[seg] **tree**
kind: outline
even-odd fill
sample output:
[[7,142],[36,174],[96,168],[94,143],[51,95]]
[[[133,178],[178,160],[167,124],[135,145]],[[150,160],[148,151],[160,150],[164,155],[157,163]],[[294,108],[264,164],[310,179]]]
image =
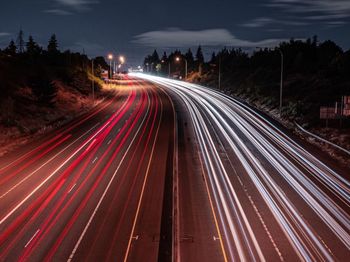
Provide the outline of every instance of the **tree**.
[[4,51],[4,53],[8,54],[9,55],[15,55],[17,51],[17,46],[16,46],[14,41],[12,39],[8,46]]
[[54,54],[59,52],[58,48],[58,44],[57,39],[55,34],[53,34],[50,38],[47,48],[47,50],[49,53],[53,53]]
[[152,55],[152,62],[156,64],[159,63],[160,59],[159,61],[159,56],[157,52],[157,50],[154,50],[153,54]]
[[26,44],[27,53],[31,56],[34,56],[40,54],[41,50],[40,46],[35,42],[32,36],[29,36],[28,42]]
[[200,75],[202,72],[202,66],[204,62],[204,57],[201,46],[199,44],[196,54],[196,63],[198,66],[198,71]]
[[162,57],[161,60],[162,62],[166,62],[168,59],[167,54],[168,53],[164,52]]
[[25,51],[25,47],[24,34],[22,29],[21,28],[18,34],[17,40],[17,44],[19,53],[23,53]]
[[185,57],[188,62],[188,63],[192,64],[194,60],[193,54],[190,48],[189,48],[185,55]]
[[199,45],[196,53],[196,60],[198,64],[203,64],[204,62],[204,56],[202,50],[201,45]]

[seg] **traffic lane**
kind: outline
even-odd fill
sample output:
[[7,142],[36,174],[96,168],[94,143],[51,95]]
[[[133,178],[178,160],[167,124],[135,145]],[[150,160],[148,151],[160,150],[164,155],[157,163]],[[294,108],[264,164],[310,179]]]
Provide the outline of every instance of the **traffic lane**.
[[82,114],[82,115],[78,116],[62,126],[57,129],[54,129],[48,132],[43,136],[35,138],[34,141],[31,141],[27,144],[22,146],[16,150],[12,152],[10,152],[5,155],[1,157],[0,166],[0,173],[9,166],[11,166],[11,163],[15,164],[25,157],[28,157],[31,152],[36,150],[41,147],[51,139],[53,139],[62,132],[83,121],[98,113],[106,108],[106,106],[110,105],[113,99],[118,95],[117,90],[112,91],[104,100],[89,111]]
[[[254,164],[258,167],[256,168],[261,168],[261,165],[257,162],[255,157],[253,155],[253,159],[255,159],[255,163]],[[289,202],[288,199],[284,199],[285,203],[284,201],[285,204],[290,204],[290,200]],[[306,230],[308,229],[307,226],[306,227],[304,223],[303,226],[305,231],[306,228]],[[325,256],[327,256],[327,251],[325,252],[323,251]],[[303,253],[302,255],[307,255],[305,256],[309,255],[307,253]],[[282,198],[283,198],[283,193],[282,195],[278,195]],[[297,218],[301,220],[303,219],[299,217],[301,216],[297,217]],[[205,98],[201,101],[205,100],[204,101],[206,100]],[[318,246],[322,246],[322,244],[321,244]],[[300,245],[303,246],[303,243]],[[303,251],[301,249],[301,251],[302,253]],[[262,187],[264,188],[267,186]],[[284,221],[287,222],[288,224],[288,221]],[[192,88],[195,89],[195,88],[196,87]],[[257,186],[259,186],[258,183]],[[281,215],[283,215],[282,213]],[[307,248],[306,246],[305,248]],[[302,249],[304,248],[300,248]],[[298,251],[300,252],[300,250]],[[315,252],[317,252],[316,250]],[[317,240],[316,241],[317,243]]]
[[215,224],[216,215],[210,203],[212,197],[208,189],[205,178],[206,172],[200,157],[200,151],[193,124],[187,106],[179,95],[171,90],[165,89],[172,99],[174,103],[177,114],[178,130],[178,156],[179,168],[178,172],[179,208],[179,242],[180,259],[184,261],[224,261],[225,256],[221,247],[219,238],[218,229]]
[[174,153],[175,119],[175,112],[172,104],[168,96],[156,86],[152,89],[157,89],[157,94],[161,103],[162,110],[161,114],[160,125],[155,143],[153,154],[150,164],[148,173],[149,173],[145,186],[142,201],[140,201],[140,207],[138,217],[135,217],[135,229],[129,244],[130,246],[127,256],[127,261],[142,261],[146,256],[149,261],[166,261],[166,258],[171,257],[172,241],[172,197],[173,192],[172,183],[174,168]]
[[[259,159],[262,165],[266,166],[270,165],[270,168],[267,168],[268,174],[272,176],[275,172],[275,177],[272,179],[276,180],[281,179],[281,183],[279,186],[284,189],[283,194],[289,196],[289,199],[292,199],[293,205],[295,203],[301,211],[303,217],[308,217],[310,210],[307,212],[302,205],[305,204],[305,199],[298,199],[298,195],[293,189],[289,190],[287,189],[288,185],[281,177],[282,177],[278,171],[277,173],[275,167],[271,166],[266,159],[260,158],[261,152],[257,150],[254,150],[254,145],[246,145],[252,151],[254,156]],[[312,221],[313,226],[319,229],[319,232],[326,232],[325,235],[328,236],[330,232],[326,228],[322,228],[322,227],[319,223],[319,217],[315,217],[306,219],[307,220]],[[339,244],[339,238],[338,241],[333,242],[335,249],[335,253],[344,254],[344,251],[338,250],[339,248],[344,247],[340,242]],[[243,136],[242,140],[244,141],[244,144],[249,144],[249,140]],[[234,130],[235,133],[240,134],[240,130]],[[304,240],[305,247],[308,242]],[[291,191],[291,194],[288,195],[288,191]],[[233,129],[235,125],[231,125]],[[300,237],[303,233],[299,233]],[[329,249],[329,246],[324,247]],[[304,230],[308,230],[305,227]],[[318,254],[312,254],[315,256]]]
[[[105,117],[111,114],[115,109],[115,105],[111,106],[113,99],[104,105],[73,121],[66,126],[45,136],[46,137],[40,140],[43,140],[40,145],[35,142],[15,152],[16,157],[11,160],[12,165],[4,164],[3,168],[0,172],[1,188],[1,196],[6,193],[9,187],[12,187],[25,178],[32,172],[39,171],[40,167],[53,157],[65,152],[61,152],[67,145],[72,144],[68,149],[74,146],[78,147],[81,139],[100,124]],[[28,148],[30,148],[29,153],[24,153]],[[3,158],[0,162],[4,163]]]
[[[5,207],[9,206],[12,207],[17,203],[24,198],[23,196],[27,195],[41,183],[41,182],[48,178],[45,176],[49,175],[56,171],[57,171],[54,178],[60,175],[60,174],[64,169],[62,165],[68,158],[72,157],[72,154],[78,152],[73,148],[62,153],[63,152],[59,153],[52,163],[44,168],[33,174],[30,173],[26,175],[31,177],[29,179],[25,178],[26,180],[13,190],[4,197],[2,197],[1,201],[4,208],[3,210],[6,211]],[[84,137],[82,137],[77,143],[76,147],[82,147],[79,143]],[[78,153],[71,161],[75,161],[75,158],[79,157]],[[13,189],[13,185],[9,185],[9,190]],[[65,168],[70,167],[68,162]],[[3,188],[7,189],[6,187]],[[81,149],[84,150],[84,148]]]
[[[100,259],[108,260],[112,258],[122,258],[126,248],[128,237],[130,231],[132,214],[135,212],[135,206],[140,189],[143,175],[149,155],[147,144],[148,131],[152,135],[153,131],[150,131],[150,124],[148,121],[147,128],[141,127],[141,131],[136,138],[135,143],[128,152],[120,166],[116,174],[116,179],[112,181],[111,186],[106,195],[96,215],[87,230],[74,255],[74,259],[85,259],[89,260]],[[70,247],[69,252],[75,244],[71,243],[67,245],[63,243],[60,249],[64,253],[64,246]],[[147,152],[143,152],[146,148]]]

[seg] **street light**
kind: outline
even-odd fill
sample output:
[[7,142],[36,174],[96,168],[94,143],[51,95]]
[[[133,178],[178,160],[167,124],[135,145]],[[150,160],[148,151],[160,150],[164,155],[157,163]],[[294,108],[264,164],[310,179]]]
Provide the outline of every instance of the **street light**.
[[91,64],[92,68],[91,66],[92,72],[92,93],[93,105],[95,104],[95,100],[94,87],[94,59],[91,60]]
[[221,52],[219,55],[219,62],[218,71],[219,69],[218,78],[218,87],[220,91],[221,89]]
[[[185,79],[187,79],[187,59],[185,58],[183,58],[185,62]],[[180,57],[176,57],[176,61],[179,62],[181,60]]]
[[110,62],[110,64],[109,69],[110,67],[109,73],[110,71],[109,77],[111,80],[112,76],[112,65],[113,55],[111,54],[108,55],[108,59]]
[[124,56],[120,56],[119,59],[120,63],[123,64],[125,63],[125,57]]

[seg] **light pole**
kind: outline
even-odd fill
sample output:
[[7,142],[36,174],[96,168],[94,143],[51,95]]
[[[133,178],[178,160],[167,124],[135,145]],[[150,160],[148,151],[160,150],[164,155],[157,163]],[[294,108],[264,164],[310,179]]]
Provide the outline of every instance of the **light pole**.
[[91,66],[92,72],[92,93],[93,105],[95,104],[95,100],[94,87],[94,59],[91,60],[91,64],[92,68]]
[[108,55],[108,59],[110,62],[109,70],[110,68],[109,73],[109,77],[111,80],[112,76],[112,65],[113,55],[111,54]]
[[218,87],[220,91],[221,89],[221,52],[219,55],[219,62],[218,71],[219,69],[218,78]]
[[125,62],[125,57],[123,56],[119,56],[119,60],[120,64],[119,63],[118,68],[121,68],[122,66]]
[[[182,59],[185,61],[185,80],[187,80],[187,59],[185,58]],[[179,62],[181,60],[180,57],[176,57],[176,61]]]

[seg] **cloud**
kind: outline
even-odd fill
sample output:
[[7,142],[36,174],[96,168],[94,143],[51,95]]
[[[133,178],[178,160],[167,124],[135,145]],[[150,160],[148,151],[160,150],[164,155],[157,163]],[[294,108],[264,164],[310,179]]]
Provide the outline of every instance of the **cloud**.
[[240,39],[231,34],[228,30],[224,29],[211,29],[196,31],[183,30],[175,28],[171,28],[165,30],[145,32],[134,37],[133,43],[139,44],[152,47],[182,47],[195,46],[200,44],[204,46],[222,46],[245,47],[254,47],[259,46],[268,47],[277,45],[280,42],[286,39],[267,39],[260,41],[252,41]]
[[72,15],[72,13],[71,12],[60,9],[47,9],[49,10],[44,10],[45,13],[49,13],[52,14],[65,16],[66,15]]
[[100,2],[96,0],[54,0],[58,3],[62,5],[70,7],[79,9],[81,8],[85,8],[90,5],[93,4],[97,4]]
[[98,4],[100,3],[99,0],[54,0],[55,3],[53,4],[51,9],[44,10],[44,12],[53,14],[58,15],[71,15],[76,12],[82,12],[87,11],[91,9],[91,5]]
[[253,28],[258,28],[273,25],[273,26],[277,25],[278,26],[282,25],[293,26],[304,26],[310,24],[307,22],[302,21],[282,20],[277,20],[272,18],[264,17],[259,17],[254,19],[249,22],[242,24],[241,25],[241,26]]
[[257,28],[258,27],[263,27],[274,22],[274,19],[269,18],[265,17],[258,17],[260,18],[256,18],[251,21],[247,23],[242,24],[242,26],[247,27]]
[[11,33],[5,32],[0,32],[0,37],[6,37],[11,35]]
[[[326,18],[330,18],[332,15],[337,16],[350,17],[350,0],[268,0],[271,2],[266,6],[278,7],[283,9],[288,12],[309,14],[316,13],[320,15],[320,19]],[[325,14],[327,16],[321,16]],[[328,14],[330,17],[327,17]]]

